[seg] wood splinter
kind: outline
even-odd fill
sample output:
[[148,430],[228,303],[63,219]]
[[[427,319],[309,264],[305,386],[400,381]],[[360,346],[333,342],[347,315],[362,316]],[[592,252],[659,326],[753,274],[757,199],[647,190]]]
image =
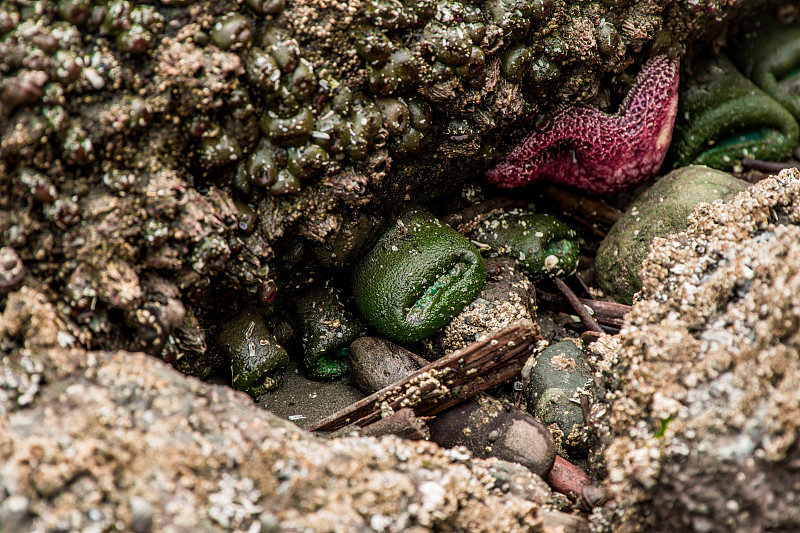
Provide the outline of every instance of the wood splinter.
[[314,431],[334,431],[350,424],[365,427],[406,407],[411,408],[417,417],[432,416],[469,398],[478,393],[509,380],[519,373],[540,337],[537,328],[531,320],[523,319],[431,363],[394,384],[381,390],[314,424],[310,429]]
[[603,333],[604,331],[594,319],[572,290],[559,277],[554,277],[553,281],[557,289],[564,298],[568,302],[587,330]]
[[[625,315],[630,311],[631,306],[619,303],[585,298],[579,298],[578,300],[582,305],[590,308],[593,313],[592,316],[598,324],[621,328],[624,322]],[[541,309],[546,309],[564,313],[573,314],[575,310],[561,295],[544,291],[537,287],[536,294],[537,305]]]

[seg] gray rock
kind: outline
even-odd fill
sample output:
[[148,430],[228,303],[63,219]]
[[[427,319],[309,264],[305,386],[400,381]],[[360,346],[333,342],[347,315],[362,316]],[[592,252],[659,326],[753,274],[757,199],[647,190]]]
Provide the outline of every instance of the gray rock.
[[367,395],[391,385],[424,366],[412,359],[408,351],[388,340],[372,337],[361,337],[351,343],[348,357],[349,371],[359,389]]
[[591,387],[591,373],[579,339],[567,339],[546,348],[527,364],[522,373],[523,381],[528,402],[528,411],[553,430],[557,443],[564,446],[570,453],[585,454],[588,450],[588,441],[585,428],[583,410],[579,401],[582,394],[590,395]]
[[603,529],[609,531],[624,523],[625,531],[800,531],[800,508],[797,504],[800,482],[800,309],[796,303],[800,288],[800,171],[793,169],[759,183],[726,204],[716,203],[700,207],[689,218],[687,230],[654,243],[643,266],[643,293],[618,337],[605,336],[591,345],[596,373],[605,377],[605,404],[593,408],[608,474],[607,486],[614,501],[608,508]]
[[640,267],[654,238],[663,237],[686,228],[688,215],[701,203],[729,199],[749,185],[727,173],[697,165],[674,170],[656,182],[639,197],[611,229],[598,250],[595,262],[595,278],[599,286],[610,296],[621,302],[630,304],[635,293],[641,289]]

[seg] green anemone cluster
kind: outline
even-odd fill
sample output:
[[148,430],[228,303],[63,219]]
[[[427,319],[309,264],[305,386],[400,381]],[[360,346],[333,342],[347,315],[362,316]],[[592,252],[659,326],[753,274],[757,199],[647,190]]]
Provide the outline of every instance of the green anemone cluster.
[[779,102],[800,121],[800,25],[786,25],[770,17],[759,20],[755,29],[747,33],[735,43],[731,50],[731,57],[744,74]]
[[[252,47],[247,54],[245,65],[247,80],[264,109],[258,122],[263,136],[238,169],[234,182],[241,191],[249,193],[252,187],[263,187],[272,195],[296,193],[311,178],[338,173],[344,161],[355,163],[365,160],[387,134],[393,138],[392,148],[396,152],[413,152],[419,149],[431,127],[430,107],[426,101],[412,94],[393,96],[403,90],[411,93],[411,85],[417,78],[416,58],[406,49],[393,49],[384,32],[361,27],[354,29],[355,48],[365,61],[368,80],[365,87],[349,87],[328,73],[320,75],[309,61],[302,56],[300,46],[290,33],[276,25],[267,27],[258,46]],[[377,12],[367,9],[365,16],[374,23]]]
[[744,158],[775,160],[787,158],[800,140],[800,127],[791,112],[741,73],[726,55],[722,54],[712,58],[697,58],[694,63],[695,75],[680,86],[679,106],[670,154],[674,167],[680,167],[690,164],[706,165],[717,169],[731,169]]
[[[311,63],[302,56],[298,43],[287,31],[272,25],[263,34],[259,45],[249,49],[245,62],[247,80],[264,107],[258,123],[263,136],[237,171],[234,183],[242,192],[249,193],[252,187],[263,187],[272,195],[296,193],[308,179],[338,173],[343,160],[362,161],[373,151],[381,129],[404,140],[404,144],[415,149],[419,146],[423,132],[429,128],[429,110],[423,101],[413,98],[376,98],[359,91],[353,91],[330,75],[320,76]],[[403,54],[393,54],[386,60],[402,71]]]

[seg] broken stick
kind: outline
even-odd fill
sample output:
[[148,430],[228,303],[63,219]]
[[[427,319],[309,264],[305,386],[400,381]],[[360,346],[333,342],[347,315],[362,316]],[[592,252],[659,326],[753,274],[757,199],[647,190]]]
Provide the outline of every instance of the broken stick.
[[[592,311],[594,319],[601,325],[606,325],[619,328],[623,326],[625,315],[630,311],[631,306],[612,302],[583,298],[577,300],[584,306],[588,306]],[[536,299],[539,308],[544,309],[571,314],[575,314],[574,308],[559,294],[544,291],[538,288],[536,289]]]
[[349,424],[354,424],[364,427],[405,407],[412,408],[416,416],[432,416],[487,389],[510,380],[517,375],[532,352],[536,342],[540,339],[537,328],[529,319],[514,322],[505,328],[429,364],[396,383],[365,398],[311,426],[311,431],[334,431]]

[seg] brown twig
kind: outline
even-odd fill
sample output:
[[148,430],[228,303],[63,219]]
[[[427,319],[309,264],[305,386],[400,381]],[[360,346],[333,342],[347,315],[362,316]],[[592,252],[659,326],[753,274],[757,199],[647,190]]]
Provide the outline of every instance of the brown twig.
[[621,217],[622,213],[601,199],[594,197],[584,196],[572,190],[570,190],[551,184],[541,186],[539,189],[547,200],[554,202],[562,209],[568,213],[577,215],[581,218],[590,223],[596,223],[598,222],[607,226],[611,226]]
[[778,173],[782,170],[789,168],[800,168],[800,165],[796,163],[787,163],[772,161],[757,160],[755,159],[745,158],[741,160],[743,168],[747,170],[754,170],[770,174]]
[[[574,322],[568,322],[563,324],[563,327],[572,331],[577,332],[582,335],[584,333],[588,331],[592,333],[598,333],[598,332],[587,330],[583,322],[578,321]],[[621,327],[609,325],[602,323],[598,322],[598,323],[604,334],[609,334],[614,335],[620,332]]]
[[571,212],[567,212],[565,213],[574,220],[574,222],[586,228],[591,234],[594,237],[601,240],[606,237],[607,231],[601,229],[594,223],[575,213]]
[[593,331],[603,332],[603,330],[597,323],[571,289],[558,277],[554,277],[553,281],[558,291],[570,305],[575,313],[587,329]]
[[590,296],[591,292],[588,286],[584,281],[580,275],[577,272],[572,275],[572,279],[574,279],[580,286],[583,292],[583,294]]
[[539,338],[535,325],[530,320],[524,319],[515,322],[505,328],[429,364],[396,383],[361,400],[313,425],[310,429],[314,431],[334,431],[348,424],[355,424],[364,427],[382,418],[383,414],[409,407],[413,409],[416,416],[432,416],[487,389],[510,380],[517,375],[532,351],[532,346]]
[[584,419],[585,420],[588,418],[590,410],[590,403],[588,395],[583,392],[580,396],[580,403]]
[[[578,300],[581,304],[590,308],[594,314],[592,316],[598,324],[619,328],[623,325],[625,315],[630,311],[631,307],[627,305],[617,303],[591,299],[579,298]],[[536,298],[538,307],[544,309],[573,314],[574,308],[561,295],[544,291],[538,288],[536,289]]]
[[587,269],[593,266],[594,262],[594,257],[585,255],[582,252],[578,257],[578,269],[582,270]]
[[545,478],[545,480],[552,489],[558,492],[567,495],[571,500],[576,500],[580,497],[581,491],[584,487],[591,485],[591,481],[588,475],[584,471],[557,455],[552,468]]

